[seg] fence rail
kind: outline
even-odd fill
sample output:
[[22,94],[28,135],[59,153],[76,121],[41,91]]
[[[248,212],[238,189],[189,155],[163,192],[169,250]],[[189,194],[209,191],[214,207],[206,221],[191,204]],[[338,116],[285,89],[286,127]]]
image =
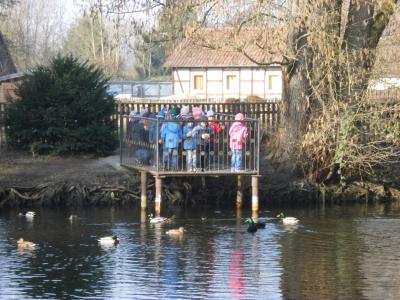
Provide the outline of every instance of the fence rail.
[[[259,173],[259,153],[260,129],[258,120],[247,118],[239,125],[232,115],[218,114],[214,122],[214,126],[210,126],[208,121],[166,120],[124,115],[120,115],[120,138],[121,144],[120,153],[121,165],[126,167],[145,171],[155,175],[194,175],[198,174],[211,175],[221,175],[238,174],[255,175]],[[245,128],[245,134],[240,133],[234,134],[229,130],[233,126],[241,126],[241,129]]]
[[190,102],[181,102],[179,103],[163,102],[141,101],[127,102],[120,101],[118,104],[118,114],[120,115],[129,114],[130,111],[139,111],[145,107],[149,113],[156,113],[160,111],[163,106],[172,107],[179,107],[188,106],[192,112],[193,107],[200,107],[205,113],[209,110],[219,113],[231,114],[233,115],[239,112],[243,113],[246,117],[258,120],[260,121],[262,127],[266,127],[269,129],[275,129],[279,123],[279,111],[280,103],[276,102],[268,102],[264,101],[248,103],[230,103],[198,102],[194,103]]

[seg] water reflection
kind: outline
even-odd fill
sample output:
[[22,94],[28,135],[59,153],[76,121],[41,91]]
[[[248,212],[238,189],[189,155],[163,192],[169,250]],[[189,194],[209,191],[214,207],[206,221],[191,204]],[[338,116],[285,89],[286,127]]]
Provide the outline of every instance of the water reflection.
[[[114,299],[118,298],[209,299],[300,299],[373,298],[396,299],[400,294],[397,271],[400,266],[400,238],[399,207],[368,207],[364,205],[348,207],[327,207],[323,210],[313,209],[287,212],[301,220],[299,226],[288,228],[276,220],[277,211],[265,212],[256,215],[249,211],[236,210],[230,211],[179,211],[174,224],[149,224],[146,212],[122,209],[93,209],[80,211],[77,222],[70,223],[68,218],[70,214],[61,210],[40,210],[32,223],[19,218],[14,211],[3,212],[0,216],[0,259],[5,267],[0,269],[0,280],[1,298],[101,298]],[[266,229],[257,231],[254,235],[246,233],[247,225],[242,221],[249,216],[267,223]],[[116,234],[121,240],[120,244],[104,250],[97,242],[98,237]],[[21,237],[39,244],[35,251],[19,252],[15,242]],[[165,234],[166,230],[183,226],[188,231],[182,236],[174,238]]]

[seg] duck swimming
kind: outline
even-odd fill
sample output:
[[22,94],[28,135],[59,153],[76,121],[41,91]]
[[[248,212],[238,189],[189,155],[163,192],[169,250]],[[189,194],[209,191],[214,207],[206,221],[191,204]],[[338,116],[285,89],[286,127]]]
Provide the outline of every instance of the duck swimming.
[[77,215],[73,215],[73,214],[68,217],[70,218],[68,218],[71,223],[72,223],[78,219],[78,216]]
[[299,220],[297,218],[293,217],[285,217],[283,213],[279,213],[277,216],[277,218],[281,219],[282,223],[285,225],[294,225],[298,224]]
[[105,246],[110,246],[115,245],[119,243],[119,239],[118,237],[114,235],[115,236],[109,236],[103,237],[98,240],[99,244]]
[[36,213],[33,211],[27,211],[25,212],[21,212],[17,215],[22,216],[23,216],[27,218],[28,219],[32,219],[34,218]]
[[245,222],[245,223],[249,223],[249,227],[247,228],[247,232],[252,233],[258,232],[257,231],[258,229],[256,224],[255,223],[252,218],[247,218]]
[[36,246],[37,245],[31,242],[27,241],[26,241],[22,238],[21,238],[17,241],[17,245],[18,249],[21,249],[34,250]]
[[179,229],[171,229],[166,232],[166,234],[171,235],[180,235],[184,233],[185,232],[187,231],[183,228],[185,227],[180,226],[182,227],[179,227]]
[[169,218],[163,217],[154,217],[154,216],[152,213],[148,215],[149,219],[150,219],[150,223],[154,224],[158,223],[169,222],[173,219],[173,217]]

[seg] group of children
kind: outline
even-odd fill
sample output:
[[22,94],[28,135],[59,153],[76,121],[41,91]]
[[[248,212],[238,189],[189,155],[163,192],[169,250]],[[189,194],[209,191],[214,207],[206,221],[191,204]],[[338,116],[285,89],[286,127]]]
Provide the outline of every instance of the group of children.
[[[187,171],[208,170],[215,162],[215,157],[216,151],[215,146],[219,141],[219,136],[225,129],[220,123],[215,121],[216,114],[211,110],[204,114],[199,107],[194,107],[191,114],[187,106],[183,106],[178,112],[173,108],[170,109],[164,108],[154,117],[163,120],[168,120],[168,122],[159,122],[160,126],[158,130],[159,135],[157,139],[157,122],[151,122],[150,125],[144,125],[144,130],[148,132],[148,139],[150,143],[155,143],[158,139],[159,147],[159,159],[162,160],[164,169],[173,170],[178,170],[178,152],[181,145],[186,154],[186,167]],[[244,122],[244,116],[241,112],[235,115],[235,121],[231,125],[229,129],[229,145],[232,152],[231,163],[231,171],[239,171],[242,166],[242,151],[248,135],[248,129]],[[154,118],[144,110],[139,113],[140,116]],[[197,159],[198,152],[200,154],[199,161]]]

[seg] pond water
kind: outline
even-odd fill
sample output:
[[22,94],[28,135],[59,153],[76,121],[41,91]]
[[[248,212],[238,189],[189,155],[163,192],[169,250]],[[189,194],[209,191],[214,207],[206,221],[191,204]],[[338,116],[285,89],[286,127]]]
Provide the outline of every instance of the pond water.
[[[36,210],[36,216],[32,222],[18,216],[18,211],[4,211],[0,213],[0,299],[7,299],[76,299],[283,299],[398,299],[400,295],[400,207],[355,205],[291,210],[283,210],[287,214],[301,219],[297,227],[281,225],[274,217],[279,211],[260,211],[259,219],[267,222],[266,229],[250,234],[246,232],[245,218],[250,216],[251,212],[225,209],[190,209],[176,213],[176,218],[173,224],[154,225],[145,220],[145,214],[134,208],[87,209],[78,211],[79,219],[71,224],[68,219],[70,212],[51,209]],[[115,234],[121,239],[119,245],[109,248],[102,248],[97,242],[97,238]],[[20,236],[39,245],[35,250],[18,250],[15,243]],[[166,235],[166,230],[184,225],[187,231],[182,237],[173,237]]]

